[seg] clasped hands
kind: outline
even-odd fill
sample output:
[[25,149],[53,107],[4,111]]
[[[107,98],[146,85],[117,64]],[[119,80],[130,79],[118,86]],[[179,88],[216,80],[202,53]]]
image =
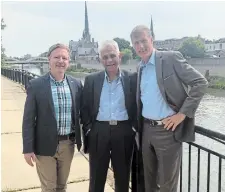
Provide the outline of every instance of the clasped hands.
[[185,115],[181,113],[178,113],[174,115],[166,118],[162,120],[163,124],[164,124],[164,128],[168,130],[172,129],[173,132],[179,124],[185,119],[186,115]]

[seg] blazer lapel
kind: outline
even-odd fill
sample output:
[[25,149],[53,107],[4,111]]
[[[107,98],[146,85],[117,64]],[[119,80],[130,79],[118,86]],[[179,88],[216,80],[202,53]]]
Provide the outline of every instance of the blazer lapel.
[[142,108],[141,103],[141,98],[140,100],[141,94],[140,86],[141,82],[141,78],[142,72],[141,64],[140,63],[137,69],[137,85],[136,98],[137,112],[138,115],[142,114],[141,113]]
[[124,93],[125,103],[126,108],[129,112],[129,104],[128,106],[129,102],[129,96],[130,90],[129,92],[130,88],[130,82],[129,77],[130,76],[126,75],[125,74],[122,70],[121,73],[121,81]]
[[56,120],[54,105],[52,96],[52,92],[51,88],[50,79],[49,73],[44,76],[44,80],[43,84],[45,88],[46,99],[47,98],[48,98],[50,107],[55,118]]
[[98,112],[100,102],[100,98],[101,94],[104,81],[105,74],[103,70],[102,73],[101,71],[98,75],[98,78],[95,79],[94,84],[94,89],[95,87],[94,92],[94,96],[96,104],[95,105],[95,112]]
[[[71,92],[72,102],[73,106],[75,106],[76,101],[75,100],[76,96],[75,98],[76,94],[75,85],[73,79],[69,76],[67,76],[67,81]],[[75,107],[72,108],[75,109]]]
[[158,51],[156,51],[156,70],[157,82],[161,93],[165,101],[167,102],[165,91],[164,87],[163,78],[163,70],[162,66],[163,68],[162,64],[163,66],[162,59],[162,53]]

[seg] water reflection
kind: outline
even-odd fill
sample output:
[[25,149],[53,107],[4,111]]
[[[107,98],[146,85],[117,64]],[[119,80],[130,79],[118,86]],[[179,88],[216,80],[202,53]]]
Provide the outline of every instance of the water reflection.
[[33,65],[27,64],[22,65],[24,66],[20,65],[15,65],[11,66],[11,68],[20,69],[24,68],[23,69],[30,72],[31,73],[33,73],[37,75],[41,75],[40,76],[46,73],[46,71],[44,71],[44,69],[40,67]]
[[196,124],[197,124],[206,128],[209,129],[220,132],[224,134],[225,134],[225,120],[224,116],[225,112],[225,97],[217,97],[210,95],[206,94],[202,101],[201,102],[199,107],[196,113]]

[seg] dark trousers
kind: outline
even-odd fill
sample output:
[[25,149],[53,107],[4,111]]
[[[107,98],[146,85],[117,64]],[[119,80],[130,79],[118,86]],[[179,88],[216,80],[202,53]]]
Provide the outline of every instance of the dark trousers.
[[145,182],[145,192],[177,192],[177,188],[182,154],[182,143],[174,139],[174,133],[170,130],[164,129],[162,125],[160,126],[152,126],[145,122],[143,127],[142,142],[142,150],[144,170]]
[[111,159],[115,181],[115,192],[129,192],[129,183],[131,166],[131,162],[134,143],[134,139],[135,133],[132,129],[131,125],[128,122],[118,123],[118,125],[109,125],[109,124],[96,121],[88,135],[89,145],[89,152],[90,174],[90,179],[89,192],[104,192],[104,190],[110,158]]

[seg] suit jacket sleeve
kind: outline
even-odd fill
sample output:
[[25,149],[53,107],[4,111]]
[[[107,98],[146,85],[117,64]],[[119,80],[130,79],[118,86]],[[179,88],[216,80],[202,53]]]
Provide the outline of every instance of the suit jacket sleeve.
[[204,77],[204,76],[190,65],[189,65],[180,52],[174,52],[174,62],[173,62],[176,73],[181,80],[184,85],[188,86],[188,96],[183,103],[182,107],[180,108],[179,112],[185,114],[188,118],[193,118],[202,98],[206,92],[206,91],[208,84],[207,80]]
[[79,115],[81,121],[81,113],[82,103],[83,89],[83,85],[81,81],[77,81],[79,82],[79,94],[80,98],[79,102],[80,100],[79,105],[79,114],[80,116]]
[[132,109],[131,107],[132,117],[132,125],[136,130],[136,131],[138,130],[137,125],[138,125],[137,120],[137,107],[136,100],[137,84],[137,73],[133,73],[131,76],[131,86],[132,102],[131,100],[132,104],[131,102]]
[[89,77],[87,75],[85,79],[82,95],[81,110],[81,123],[83,124],[83,128],[82,126],[84,132],[86,132],[88,130],[88,126],[91,122],[91,114],[90,107],[91,103],[90,100],[92,99],[91,92],[92,89],[91,89]]
[[30,81],[27,87],[27,95],[24,108],[23,120],[22,127],[23,148],[23,153],[29,153],[34,152],[34,131],[36,124],[36,120],[35,122],[36,116],[36,102],[34,90]]

